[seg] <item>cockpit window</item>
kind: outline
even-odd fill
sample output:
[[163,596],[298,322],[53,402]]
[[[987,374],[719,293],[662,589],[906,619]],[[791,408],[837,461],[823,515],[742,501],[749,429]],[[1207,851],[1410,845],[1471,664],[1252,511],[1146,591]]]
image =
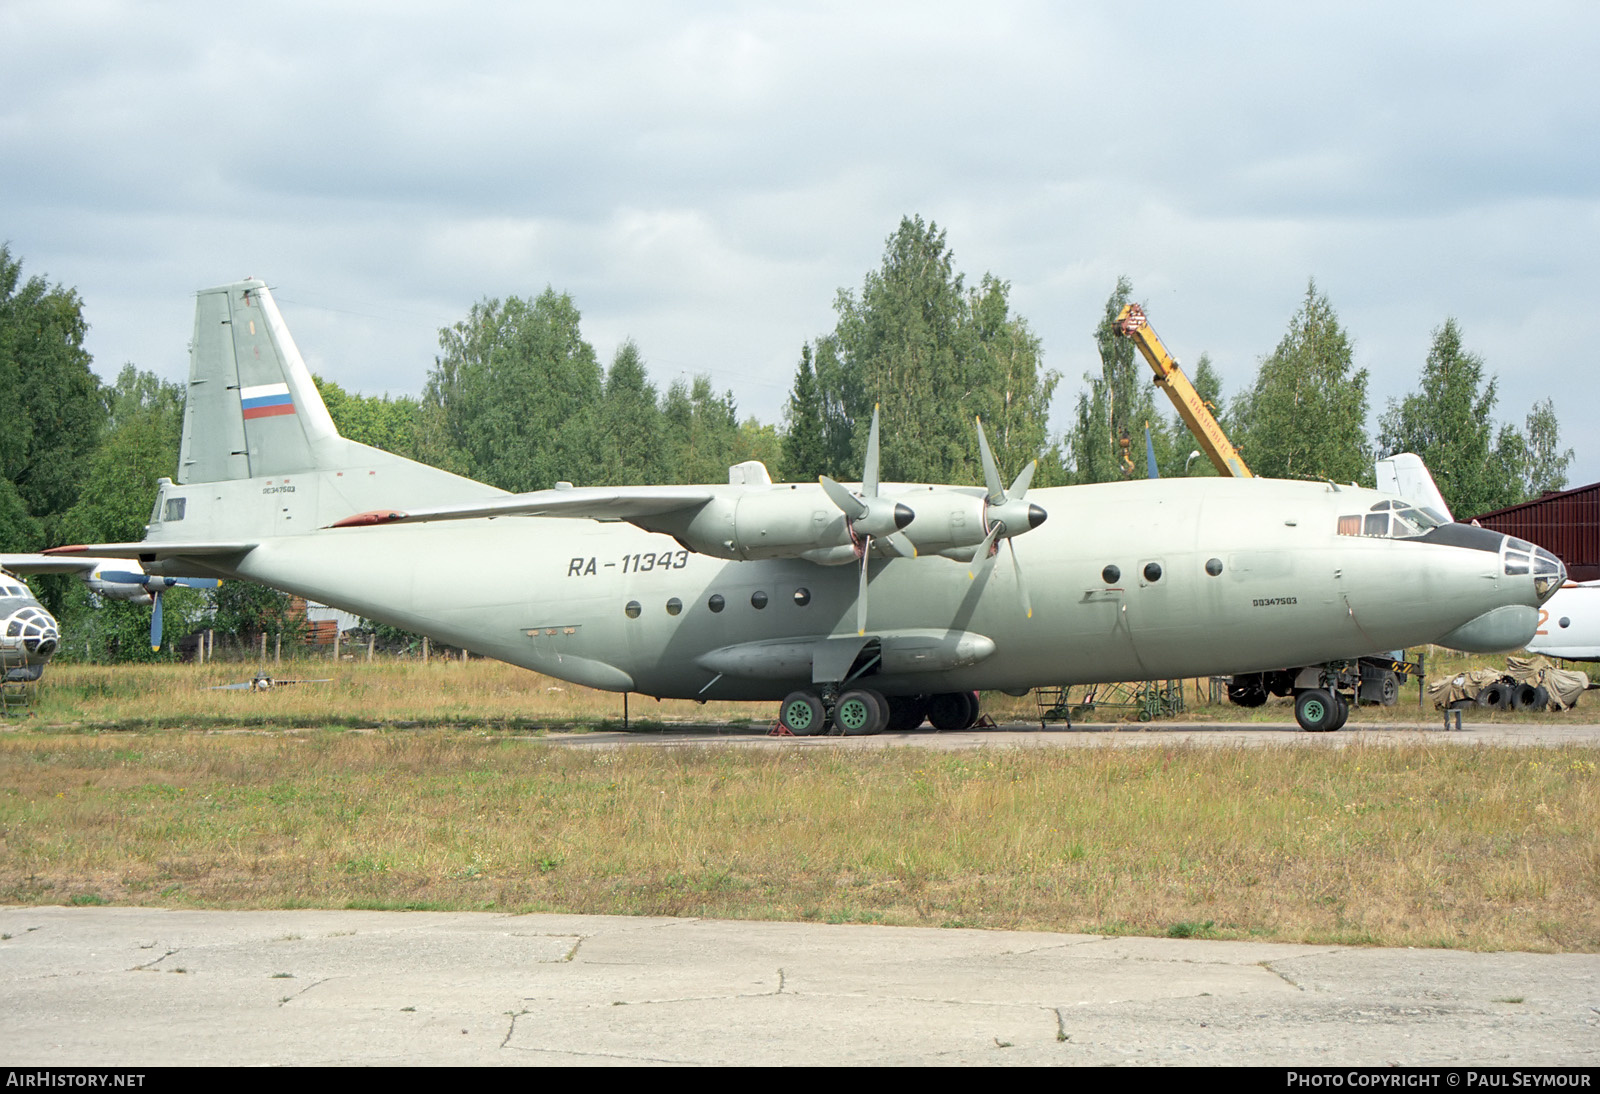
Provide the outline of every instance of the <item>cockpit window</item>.
[[1436,527],[1449,523],[1443,516],[1430,508],[1413,506],[1403,501],[1384,500],[1375,503],[1367,513],[1343,515],[1339,517],[1337,530],[1340,535],[1375,537],[1399,539],[1419,537]]
[[164,520],[170,522],[183,521],[185,514],[186,498],[180,497],[176,498],[170,498],[166,500]]

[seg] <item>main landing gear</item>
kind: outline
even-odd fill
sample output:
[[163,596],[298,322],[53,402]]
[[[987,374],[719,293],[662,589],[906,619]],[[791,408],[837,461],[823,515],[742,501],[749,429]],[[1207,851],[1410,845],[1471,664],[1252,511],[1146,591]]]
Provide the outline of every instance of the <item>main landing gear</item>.
[[826,689],[795,691],[783,700],[779,713],[779,725],[795,736],[830,734],[850,736],[878,734],[885,731],[904,732],[917,728],[926,720],[939,730],[959,730],[971,728],[980,716],[977,692],[959,692],[930,695],[886,697],[871,688],[851,688],[839,694]]
[[1296,720],[1304,731],[1313,732],[1337,731],[1345,724],[1349,713],[1349,702],[1338,692],[1320,688],[1301,690],[1296,697],[1295,706]]

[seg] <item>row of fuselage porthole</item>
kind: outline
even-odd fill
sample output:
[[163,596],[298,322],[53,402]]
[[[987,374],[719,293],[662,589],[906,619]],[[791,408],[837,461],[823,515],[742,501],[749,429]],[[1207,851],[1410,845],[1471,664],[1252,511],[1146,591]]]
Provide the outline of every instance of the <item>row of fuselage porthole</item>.
[[[1163,573],[1161,565],[1154,561],[1144,564],[1143,573],[1145,581],[1151,583],[1159,581]],[[1108,564],[1102,571],[1102,578],[1109,585],[1115,585],[1121,578],[1120,568],[1114,564]],[[752,607],[758,610],[765,609],[770,601],[768,594],[760,589],[751,593],[750,602]],[[799,587],[791,594],[794,605],[804,607],[810,603],[811,593],[807,588]],[[707,601],[707,608],[713,613],[720,613],[726,608],[726,599],[720,594],[712,594]],[[634,599],[624,606],[625,615],[631,619],[638,619],[643,613],[643,605]],[[674,616],[681,614],[684,605],[680,598],[672,597],[665,604],[667,615]],[[1211,558],[1206,562],[1205,569],[1210,576],[1219,576],[1223,571],[1223,564],[1219,558]]]
[[[753,608],[758,610],[765,609],[771,600],[764,590],[757,590],[751,593],[750,603]],[[795,589],[792,595],[793,603],[798,607],[805,607],[810,603],[812,597],[809,589],[802,587]],[[726,608],[726,599],[720,594],[712,594],[705,603],[711,613],[720,613]],[[683,610],[683,602],[677,596],[667,599],[665,606],[668,616],[678,616]],[[629,619],[639,618],[643,611],[643,606],[637,600],[627,602],[623,610]]]
[[[1142,574],[1145,582],[1152,584],[1160,580],[1163,575],[1163,569],[1160,563],[1153,561],[1144,564]],[[1108,564],[1101,573],[1102,578],[1107,585],[1116,585],[1121,579],[1121,569],[1115,564]],[[1218,558],[1210,558],[1205,565],[1205,572],[1212,577],[1220,576],[1223,571],[1223,562]]]

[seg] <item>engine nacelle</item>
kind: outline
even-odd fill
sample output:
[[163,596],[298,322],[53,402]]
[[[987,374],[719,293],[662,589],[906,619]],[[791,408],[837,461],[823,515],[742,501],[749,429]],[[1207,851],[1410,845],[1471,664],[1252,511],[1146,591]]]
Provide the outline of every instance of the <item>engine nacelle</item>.
[[987,533],[985,522],[985,497],[981,492],[969,493],[931,486],[918,486],[896,497],[916,512],[916,520],[905,529],[903,534],[913,543],[919,555],[940,554],[968,561],[974,549],[982,543]]
[[[822,565],[844,565],[859,559],[859,547],[844,512],[821,490],[806,484],[730,492],[713,498],[691,514],[673,512],[636,520],[639,525],[675,536],[683,546],[698,553],[733,560],[800,558]],[[982,490],[966,491],[937,486],[916,486],[887,496],[915,514],[897,533],[911,542],[919,556],[937,554],[969,562],[988,534],[988,503]],[[873,539],[875,556],[879,540]]]
[[802,558],[825,565],[846,564],[858,558],[845,515],[818,488],[780,487],[719,496],[704,504],[681,526],[670,520],[677,514],[664,514],[665,520],[649,522],[651,527],[672,534],[688,549],[714,557],[736,560]]

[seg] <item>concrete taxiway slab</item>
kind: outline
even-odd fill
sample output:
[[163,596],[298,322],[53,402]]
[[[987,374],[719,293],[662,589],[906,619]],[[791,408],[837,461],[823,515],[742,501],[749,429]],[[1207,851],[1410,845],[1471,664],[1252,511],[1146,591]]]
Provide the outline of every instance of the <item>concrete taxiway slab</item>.
[[213,912],[124,908],[0,907],[0,1042],[11,1065],[316,1064],[1011,1064],[1600,1065],[1600,955],[1497,954],[937,929],[587,916],[305,911]]

